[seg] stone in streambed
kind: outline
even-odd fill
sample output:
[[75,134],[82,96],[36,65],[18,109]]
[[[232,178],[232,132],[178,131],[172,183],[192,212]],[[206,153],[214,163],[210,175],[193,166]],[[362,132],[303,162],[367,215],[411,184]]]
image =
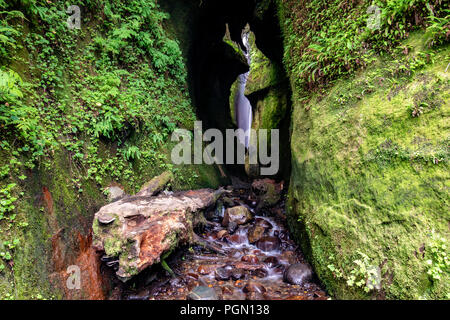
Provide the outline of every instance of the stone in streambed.
[[265,296],[263,294],[256,292],[250,292],[246,294],[246,300],[250,300],[255,301],[255,300],[259,301],[262,300],[266,300]]
[[264,278],[268,276],[268,271],[262,268],[258,268],[260,269],[253,270],[251,273],[252,275],[257,277],[260,278]]
[[241,261],[246,262],[253,264],[259,263],[259,260],[257,256],[255,255],[244,255],[246,256],[242,256]]
[[252,219],[252,215],[250,211],[244,206],[237,206],[235,207],[229,208],[225,211],[224,218],[222,222],[222,226],[228,227],[230,223],[234,222],[238,225],[240,225],[244,224],[248,222]]
[[261,239],[265,231],[265,229],[262,225],[258,225],[258,224],[249,228],[247,235],[249,243],[254,243]]
[[276,257],[270,256],[268,257],[263,261],[265,265],[266,264],[269,268],[272,268],[278,266],[280,264],[278,259]]
[[196,286],[189,294],[188,293],[187,300],[218,300],[218,297],[216,291],[212,288],[205,286]]
[[217,234],[217,239],[221,239],[227,235],[228,235],[228,231],[224,229],[222,230],[220,230]]
[[219,281],[226,281],[230,279],[232,275],[232,271],[231,269],[226,267],[222,267],[215,270],[215,279]]
[[307,264],[301,263],[297,263],[290,266],[285,270],[284,275],[284,281],[290,283],[290,284],[299,285],[303,284],[312,280],[313,273],[311,269]]
[[257,225],[261,226],[266,229],[269,230],[267,229],[272,229],[273,227],[273,226],[270,222],[265,219],[261,218],[256,218],[255,221],[255,225]]
[[229,222],[229,223],[227,227],[227,230],[229,234],[233,234],[237,229],[238,228],[238,224],[234,221],[233,221]]
[[240,269],[233,269],[231,273],[231,277],[233,280],[237,280],[241,279],[245,277],[245,273],[244,270]]
[[197,272],[202,275],[206,275],[212,273],[217,267],[217,265],[201,265],[197,268]]
[[246,284],[243,289],[243,292],[248,293],[252,292],[257,293],[262,293],[266,292],[266,288],[262,285],[258,283],[251,281]]
[[276,237],[270,236],[264,236],[256,242],[256,247],[261,250],[266,251],[271,251],[279,249],[279,248],[281,244],[280,240]]

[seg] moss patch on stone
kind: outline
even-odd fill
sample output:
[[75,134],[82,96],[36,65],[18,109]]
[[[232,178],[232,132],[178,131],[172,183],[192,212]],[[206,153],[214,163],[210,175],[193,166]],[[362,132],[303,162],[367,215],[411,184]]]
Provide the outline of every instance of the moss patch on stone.
[[[295,87],[295,79],[291,80],[294,90],[294,104],[292,124],[292,170],[288,208],[290,224],[319,277],[335,298],[446,299],[450,291],[449,270],[444,267],[439,281],[426,274],[430,270],[426,257],[434,231],[448,241],[450,216],[448,191],[450,178],[448,161],[449,107],[449,74],[445,72],[449,47],[431,51],[435,63],[429,62],[423,69],[415,71],[412,76],[394,72],[404,59],[420,59],[420,50],[412,50],[409,56],[397,60],[390,58],[380,59],[366,70],[346,79],[340,80],[327,91],[307,97]],[[370,288],[367,282],[370,267],[379,270],[381,277],[379,290]],[[416,47],[422,48],[423,35],[419,33],[412,36]],[[414,107],[422,104],[424,110],[418,117],[412,114]],[[360,267],[362,255],[367,256],[365,268]]]

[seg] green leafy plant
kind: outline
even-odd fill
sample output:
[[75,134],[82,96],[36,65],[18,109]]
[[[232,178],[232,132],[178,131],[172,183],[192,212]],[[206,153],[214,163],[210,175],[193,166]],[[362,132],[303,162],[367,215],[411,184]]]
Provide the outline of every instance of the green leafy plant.
[[448,249],[447,245],[448,241],[443,237],[438,234],[433,230],[432,230],[430,239],[426,248],[426,257],[427,273],[433,281],[437,281],[441,280],[442,274],[450,272],[450,262],[448,258]]
[[0,220],[4,219],[6,214],[10,213],[11,212],[15,209],[15,205],[14,204],[17,200],[17,198],[12,195],[11,192],[14,188],[16,185],[15,183],[11,183],[3,187],[0,188]]

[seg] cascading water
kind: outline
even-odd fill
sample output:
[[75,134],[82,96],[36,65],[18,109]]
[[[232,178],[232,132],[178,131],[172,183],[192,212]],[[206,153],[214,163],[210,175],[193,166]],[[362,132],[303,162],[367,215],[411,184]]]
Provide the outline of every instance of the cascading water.
[[[247,81],[250,71],[240,75],[238,79],[239,86],[235,98],[234,107],[235,105],[235,113],[236,121],[238,128],[243,130],[245,134],[244,137],[239,138],[240,142],[245,145],[247,149],[249,144],[250,138],[250,131],[252,123],[252,107],[249,100],[244,94]],[[248,41],[249,35],[249,31],[244,31],[242,37],[243,44],[246,48],[245,56],[249,65],[250,65],[251,61],[250,54],[251,47]]]

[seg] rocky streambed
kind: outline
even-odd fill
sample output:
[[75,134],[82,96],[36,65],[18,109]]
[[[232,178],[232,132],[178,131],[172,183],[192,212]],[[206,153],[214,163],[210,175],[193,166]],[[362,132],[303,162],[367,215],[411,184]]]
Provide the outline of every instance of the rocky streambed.
[[[304,258],[298,247],[290,237],[286,224],[283,184],[268,179],[245,182],[233,178],[233,185],[220,192],[213,205],[209,202],[201,212],[206,219],[198,219],[192,226],[194,234],[189,237],[186,233],[178,232],[184,241],[180,241],[174,250],[170,250],[157,259],[151,261],[161,261],[143,269],[136,275],[127,279],[114,277],[110,299],[146,300],[218,300],[271,300],[280,299],[301,300],[328,299],[327,295],[318,282],[311,268]],[[123,274],[124,258],[112,257],[105,254],[102,259],[103,267],[119,275]],[[152,255],[140,244],[145,241],[138,240],[135,244],[137,257],[141,259],[137,265],[142,265],[142,261]],[[155,232],[161,233],[161,227],[153,228]],[[145,220],[134,217],[132,221]],[[149,238],[148,234],[137,238]],[[136,259],[129,254],[130,260]],[[164,195],[170,198],[175,195]]]

